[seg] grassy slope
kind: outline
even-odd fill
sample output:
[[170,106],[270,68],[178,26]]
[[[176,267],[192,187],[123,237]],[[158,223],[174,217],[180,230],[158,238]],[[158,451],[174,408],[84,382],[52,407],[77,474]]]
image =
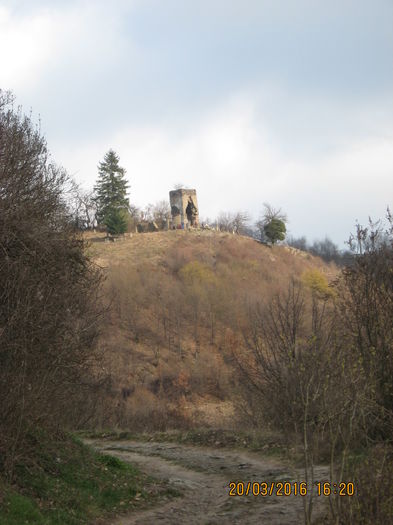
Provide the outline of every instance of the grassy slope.
[[142,475],[132,466],[113,457],[97,453],[74,438],[66,438],[56,441],[41,435],[37,441],[29,464],[23,463],[16,467],[14,480],[12,486],[0,481],[0,524],[5,525],[35,524],[40,525],[78,525],[96,523],[107,523],[106,517],[140,505],[147,501],[153,501],[164,494],[173,495],[165,486],[155,484],[153,480]]
[[[177,424],[170,421],[170,413],[187,424],[193,425],[198,417],[201,424],[212,424],[220,418],[231,421],[233,417],[232,393],[235,379],[230,364],[230,353],[233,348],[241,349],[243,344],[242,329],[248,322],[247,306],[257,301],[268,301],[278,291],[284,292],[292,275],[299,278],[309,269],[317,269],[331,280],[336,274],[336,268],[304,252],[285,247],[267,247],[249,238],[230,234],[205,231],[170,231],[147,234],[135,234],[115,243],[105,243],[101,234],[90,234],[91,244],[89,250],[95,260],[107,273],[107,292],[112,301],[111,321],[104,328],[101,340],[116,394],[115,404],[120,407],[114,424],[126,429],[139,422],[140,430],[147,427],[162,430]],[[122,395],[125,389],[131,393],[125,400]]]
[[105,267],[118,266],[124,263],[138,265],[148,262],[158,266],[166,261],[176,252],[183,252],[190,249],[193,256],[201,259],[211,257],[224,257],[235,260],[243,260],[247,258],[261,263],[264,267],[274,274],[274,268],[272,256],[281,259],[284,265],[296,266],[295,260],[302,260],[304,265],[328,269],[329,267],[318,258],[310,254],[290,247],[280,246],[270,247],[262,244],[248,237],[210,231],[189,231],[179,230],[174,231],[140,234],[131,234],[115,242],[104,242],[105,234],[89,232],[85,234],[85,238],[91,241],[90,252],[95,257],[97,263]]

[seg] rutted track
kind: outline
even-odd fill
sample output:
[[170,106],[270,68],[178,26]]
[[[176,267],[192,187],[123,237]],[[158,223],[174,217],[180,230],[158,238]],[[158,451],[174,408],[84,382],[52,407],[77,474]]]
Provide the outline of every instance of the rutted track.
[[[138,466],[145,473],[168,482],[171,487],[181,490],[183,496],[148,509],[138,511],[113,521],[112,525],[181,524],[258,524],[287,525],[303,523],[303,498],[299,496],[257,496],[229,497],[229,481],[261,482],[301,480],[301,475],[274,459],[261,457],[255,454],[226,449],[217,449],[168,443],[90,440],[91,444],[101,451],[115,455]],[[318,480],[326,479],[327,467],[316,467],[314,477]],[[318,514],[323,508],[324,501],[322,497],[314,499],[315,507],[314,514]]]

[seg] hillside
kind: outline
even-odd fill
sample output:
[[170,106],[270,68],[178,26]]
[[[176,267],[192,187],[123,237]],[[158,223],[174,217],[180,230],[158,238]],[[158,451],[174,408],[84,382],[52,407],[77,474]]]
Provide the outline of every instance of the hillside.
[[101,407],[94,406],[94,424],[102,426],[116,425],[122,428],[163,429],[176,426],[185,427],[203,424],[230,426],[238,422],[239,414],[236,408],[237,376],[232,363],[232,350],[241,350],[244,343],[243,332],[249,328],[249,315],[256,303],[267,304],[275,294],[286,291],[290,278],[300,278],[312,270],[317,270],[331,281],[337,273],[335,266],[326,264],[307,253],[281,246],[271,248],[246,237],[208,231],[171,231],[147,234],[135,234],[115,243],[105,242],[102,234],[89,234],[90,245],[89,251],[93,259],[106,273],[105,295],[110,305],[108,316],[103,326],[100,344],[103,353],[105,370],[110,376]]

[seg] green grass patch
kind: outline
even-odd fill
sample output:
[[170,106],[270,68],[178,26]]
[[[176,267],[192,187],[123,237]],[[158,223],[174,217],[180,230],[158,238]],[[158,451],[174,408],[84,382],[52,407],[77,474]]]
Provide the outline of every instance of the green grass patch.
[[115,515],[138,506],[157,500],[162,496],[177,496],[165,484],[157,483],[151,478],[143,475],[131,465],[111,456],[98,453],[75,438],[66,438],[56,442],[46,439],[39,441],[35,435],[36,443],[30,460],[17,464],[12,484],[7,484],[0,479],[0,525],[79,525],[91,523],[96,519]]

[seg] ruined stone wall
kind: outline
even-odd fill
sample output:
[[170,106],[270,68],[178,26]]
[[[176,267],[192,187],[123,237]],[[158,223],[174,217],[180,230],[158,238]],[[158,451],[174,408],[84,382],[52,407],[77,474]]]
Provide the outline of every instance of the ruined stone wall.
[[172,219],[172,227],[176,228],[181,227],[186,228],[191,226],[190,222],[187,216],[186,210],[191,198],[192,202],[196,209],[194,216],[194,226],[199,226],[199,211],[196,193],[196,189],[177,189],[169,192],[170,203]]

